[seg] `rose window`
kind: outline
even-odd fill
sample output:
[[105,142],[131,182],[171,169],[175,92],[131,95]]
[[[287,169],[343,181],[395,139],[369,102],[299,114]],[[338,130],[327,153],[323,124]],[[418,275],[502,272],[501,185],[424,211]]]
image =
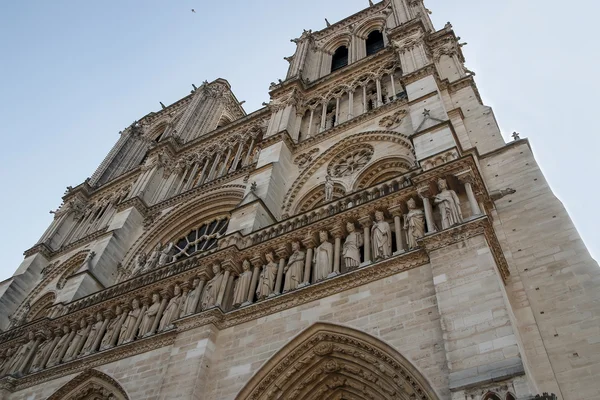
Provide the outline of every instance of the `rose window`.
[[372,158],[374,151],[373,147],[364,144],[350,149],[331,162],[328,168],[328,173],[330,176],[339,178],[349,176],[362,169]]
[[216,247],[218,239],[225,234],[229,222],[227,218],[222,219],[216,219],[211,222],[205,223],[198,228],[194,229],[185,236],[175,241],[172,255],[177,259],[188,257],[196,253],[210,250]]

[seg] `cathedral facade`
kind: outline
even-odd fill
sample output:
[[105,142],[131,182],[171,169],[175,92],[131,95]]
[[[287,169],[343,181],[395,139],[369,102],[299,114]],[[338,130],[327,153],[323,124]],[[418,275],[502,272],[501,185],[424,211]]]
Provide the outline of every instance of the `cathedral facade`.
[[270,84],[270,103],[247,115],[225,79],[206,82],[175,103],[144,116],[128,127],[91,177],[76,187],[68,187],[51,224],[11,278],[0,283],[0,398],[9,400],[66,399],[172,399],[423,400],[600,399],[600,273],[560,201],[554,196],[534,158],[528,141],[517,134],[505,144],[491,108],[484,105],[450,23],[436,31],[421,0],[384,0],[319,31],[305,31],[296,39],[286,78]]

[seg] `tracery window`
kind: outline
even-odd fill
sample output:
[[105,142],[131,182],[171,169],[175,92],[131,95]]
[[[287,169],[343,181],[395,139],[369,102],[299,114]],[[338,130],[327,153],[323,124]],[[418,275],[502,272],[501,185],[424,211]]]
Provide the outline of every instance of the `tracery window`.
[[332,65],[331,72],[333,72],[344,67],[348,65],[349,55],[348,48],[345,46],[340,46],[333,55],[332,60]]
[[362,169],[372,158],[374,151],[373,147],[368,145],[361,145],[350,149],[332,162],[328,167],[328,173],[330,176],[339,178],[349,176]]
[[366,40],[366,51],[367,57],[380,51],[384,48],[384,42],[382,33],[377,30],[373,30],[368,36]]
[[182,258],[188,257],[196,253],[210,250],[216,247],[218,238],[224,235],[227,229],[229,218],[221,218],[203,224],[199,227],[192,230],[185,236],[174,241],[173,252],[173,256],[175,260]]

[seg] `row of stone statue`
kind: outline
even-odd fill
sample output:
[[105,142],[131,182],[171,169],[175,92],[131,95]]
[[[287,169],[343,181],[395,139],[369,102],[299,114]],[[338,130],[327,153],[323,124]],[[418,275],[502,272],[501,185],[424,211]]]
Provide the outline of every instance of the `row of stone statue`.
[[[142,305],[138,299],[133,299],[130,306],[116,306],[114,310],[99,312],[93,317],[69,324],[66,324],[59,328],[37,332],[29,332],[27,341],[16,347],[0,350],[0,376],[9,375],[19,376],[27,373],[31,373],[117,346],[129,343],[137,339],[148,337],[173,328],[175,320],[195,313],[199,308],[204,309],[215,306],[216,296],[214,279],[210,281],[203,294],[204,280],[197,278],[192,281],[191,287],[188,283],[174,286],[172,295],[164,290],[162,296],[158,293],[152,294],[150,302],[145,298]],[[220,272],[220,265],[213,268]]]

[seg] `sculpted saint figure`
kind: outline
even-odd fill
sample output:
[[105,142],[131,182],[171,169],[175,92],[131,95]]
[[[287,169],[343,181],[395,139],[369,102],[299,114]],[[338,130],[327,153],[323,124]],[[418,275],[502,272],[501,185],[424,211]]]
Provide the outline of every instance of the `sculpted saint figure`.
[[132,308],[129,312],[120,330],[118,342],[119,345],[127,342],[134,337],[137,332],[134,332],[142,310],[141,311],[140,305],[138,300],[134,298],[132,301]]
[[242,267],[244,272],[239,276],[235,286],[234,293],[233,305],[238,306],[242,304],[247,301],[253,274],[250,267],[250,263],[247,259],[243,261]]
[[327,175],[326,174],[325,189],[325,202],[329,202],[329,201],[333,200],[333,194],[334,184],[331,178],[331,176]]
[[200,279],[195,278],[192,283],[192,290],[189,292],[185,302],[184,308],[183,315],[190,315],[195,313],[200,293],[200,286],[199,288]]
[[220,288],[224,277],[221,267],[217,262],[213,266],[214,277],[206,284],[206,288],[203,295],[202,300],[202,310],[215,306]]
[[158,263],[158,267],[161,267],[171,262],[173,257],[169,254],[173,246],[173,243],[170,243],[166,245],[160,250],[160,253]]
[[63,325],[62,329],[63,333],[60,339],[54,348],[48,361],[46,366],[50,367],[58,364],[61,360],[60,356],[63,351],[68,346],[68,342],[70,329],[68,325]]
[[316,249],[313,259],[315,271],[315,282],[317,282],[326,279],[333,271],[334,247],[328,240],[328,231],[322,231],[319,233],[320,245]]
[[147,257],[145,253],[144,252],[140,252],[136,257],[134,267],[131,273],[131,276],[135,276],[143,272],[145,266],[147,261]]
[[115,310],[115,315],[110,321],[108,325],[100,346],[100,350],[104,350],[112,347],[113,339],[115,334],[119,334],[116,331],[118,325],[121,319],[122,309],[118,304]]
[[306,255],[300,248],[300,243],[297,241],[292,242],[292,243],[292,249],[293,251],[288,260],[288,262],[284,269],[285,277],[284,287],[283,291],[285,292],[297,289],[299,285],[303,282],[303,273]]
[[179,285],[175,285],[174,289],[173,296],[169,301],[160,321],[158,330],[161,331],[172,328],[173,327],[172,322],[180,317],[182,309],[182,304],[183,300],[181,292],[181,289]]
[[152,326],[157,315],[160,307],[160,296],[157,292],[152,295],[152,302],[151,306],[147,309],[142,318],[141,324],[139,329],[139,333],[140,337],[144,336],[151,333]]
[[390,225],[384,219],[384,214],[380,211],[375,211],[375,220],[371,230],[373,253],[374,260],[381,260],[390,257],[392,253],[392,238]]
[[407,202],[408,212],[405,216],[404,223],[404,228],[407,232],[406,235],[408,247],[410,249],[416,248],[418,245],[416,241],[424,236],[425,228],[425,223],[424,214],[423,210],[417,208],[415,200],[411,198]]
[[6,350],[6,353],[1,363],[0,364],[0,377],[1,377],[8,373],[15,350],[14,348],[10,348]]
[[459,198],[454,191],[448,189],[446,180],[440,178],[438,181],[438,188],[440,192],[434,197],[434,204],[438,205],[441,217],[442,229],[446,229],[463,222],[462,212],[461,211]]
[[38,371],[44,368],[43,362],[48,354],[52,349],[52,345],[54,340],[54,333],[50,330],[46,338],[40,345],[32,362],[31,369],[32,373]]
[[158,264],[161,254],[162,247],[162,243],[158,242],[155,248],[152,252],[147,258],[144,268],[143,267],[143,272],[146,272],[151,270],[155,268]]
[[274,254],[270,252],[264,255],[268,264],[264,265],[259,279],[259,284],[257,290],[257,298],[261,299],[265,298],[274,292],[274,289],[276,281],[278,266],[274,259]]
[[363,244],[362,234],[356,231],[354,223],[348,221],[346,227],[348,234],[343,245],[342,254],[346,268],[357,268],[360,264],[360,248]]
[[77,356],[77,349],[82,341],[85,341],[85,337],[87,325],[85,318],[80,319],[80,329],[76,333],[67,350],[65,354],[64,361],[69,361]]
[[95,351],[94,346],[95,341],[97,337],[100,333],[103,322],[102,314],[99,311],[96,315],[96,322],[92,326],[90,330],[86,341],[84,346],[82,350],[82,354],[85,355],[90,354]]
[[19,372],[25,359],[34,346],[34,333],[30,331],[28,335],[28,341],[21,346],[15,353],[8,366],[6,373],[9,374],[13,374]]

